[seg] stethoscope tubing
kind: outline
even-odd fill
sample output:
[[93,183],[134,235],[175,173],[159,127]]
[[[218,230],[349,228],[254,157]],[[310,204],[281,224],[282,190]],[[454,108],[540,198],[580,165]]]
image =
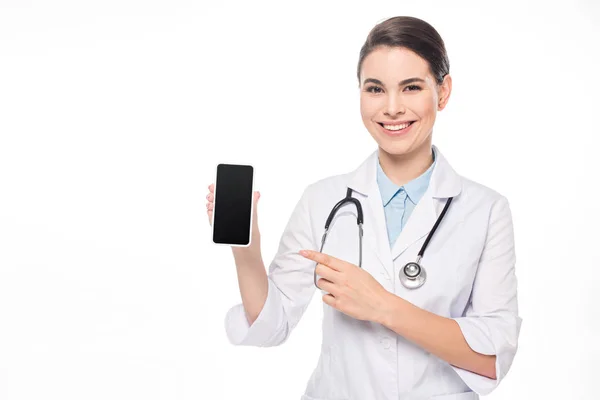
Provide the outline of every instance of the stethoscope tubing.
[[[420,262],[429,243],[434,234],[444,217],[454,197],[449,197],[440,215],[428,235],[417,256],[416,261],[407,263],[400,271],[399,276],[401,282],[407,289],[415,289],[423,285],[426,277],[426,273]],[[322,252],[331,223],[335,215],[340,208],[347,203],[353,203],[357,210],[357,222],[359,234],[359,260],[358,267],[362,269],[362,245],[363,229],[362,225],[364,220],[362,207],[360,201],[352,196],[352,189],[348,187],[346,197],[338,202],[331,211],[325,223],[325,231],[322,237],[321,244],[319,252]],[[406,272],[410,265],[417,272],[409,274]],[[314,274],[314,283],[317,288],[316,269],[315,267]]]

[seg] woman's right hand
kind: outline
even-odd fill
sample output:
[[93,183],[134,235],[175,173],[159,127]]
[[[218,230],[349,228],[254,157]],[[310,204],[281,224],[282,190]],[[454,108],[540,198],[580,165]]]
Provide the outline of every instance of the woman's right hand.
[[[258,227],[257,208],[257,204],[260,197],[260,192],[256,191],[253,194],[253,208],[251,240],[250,246],[246,247],[241,247],[231,246],[234,253],[244,254],[249,252],[254,253],[259,252],[256,254],[260,255],[260,232]],[[214,183],[208,186],[209,192],[206,197],[207,201],[206,206],[209,223],[212,227],[213,218],[214,200]]]

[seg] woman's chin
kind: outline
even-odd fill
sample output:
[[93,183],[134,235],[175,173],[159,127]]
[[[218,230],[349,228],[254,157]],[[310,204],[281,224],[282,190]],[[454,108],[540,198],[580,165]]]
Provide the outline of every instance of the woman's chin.
[[391,142],[388,140],[381,140],[383,141],[378,141],[378,145],[382,150],[391,155],[403,155],[409,153],[411,150],[411,143],[401,142]]

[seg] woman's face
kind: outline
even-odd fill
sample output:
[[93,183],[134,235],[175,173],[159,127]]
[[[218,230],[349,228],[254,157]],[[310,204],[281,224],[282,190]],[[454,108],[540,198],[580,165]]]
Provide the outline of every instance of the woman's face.
[[438,87],[426,61],[415,53],[405,48],[381,46],[372,51],[363,61],[360,76],[360,106],[363,123],[381,149],[392,155],[402,155],[411,153],[416,150],[431,146],[431,135],[437,112],[445,107],[451,88],[451,80],[449,75],[446,76],[442,85]]

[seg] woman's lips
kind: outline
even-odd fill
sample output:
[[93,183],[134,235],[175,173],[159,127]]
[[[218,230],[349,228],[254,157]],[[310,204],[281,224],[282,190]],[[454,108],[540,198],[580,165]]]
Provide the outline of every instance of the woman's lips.
[[[378,122],[377,124],[379,125],[382,132],[389,136],[394,137],[402,136],[408,133],[411,129],[414,124],[415,121],[410,121],[408,126],[402,129],[398,130],[392,130],[384,128],[384,123]],[[387,124],[386,122],[385,126],[400,126],[406,124],[404,123],[397,123]]]

